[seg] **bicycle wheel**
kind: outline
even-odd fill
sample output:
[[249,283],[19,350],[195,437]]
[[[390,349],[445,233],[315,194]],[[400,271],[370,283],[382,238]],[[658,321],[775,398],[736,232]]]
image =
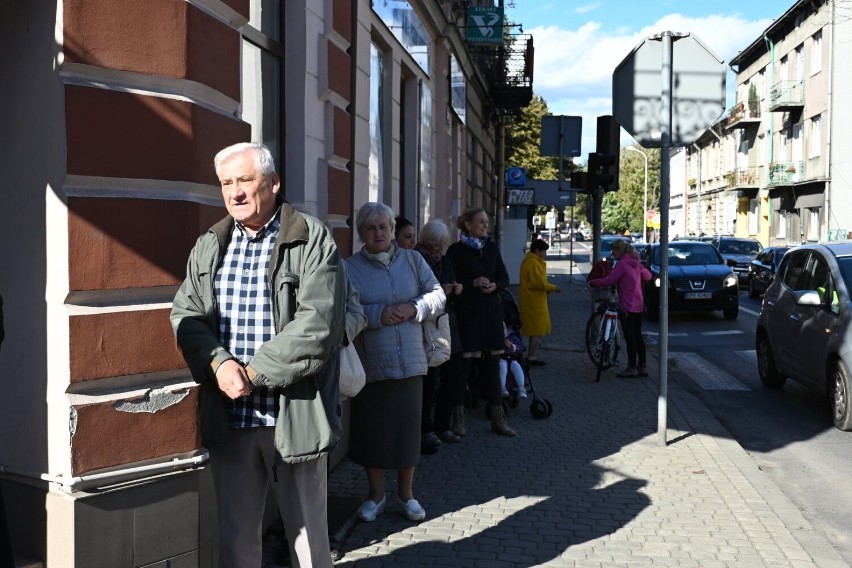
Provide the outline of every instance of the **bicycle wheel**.
[[618,364],[618,357],[621,351],[621,338],[622,332],[620,328],[620,322],[615,322],[613,332],[610,343],[612,345],[610,350],[609,365],[610,367]]
[[601,338],[598,359],[596,366],[596,378],[595,382],[599,382],[603,370],[611,366],[610,355],[611,341]]
[[586,327],[585,340],[588,354],[593,365],[597,365],[599,362],[599,352],[598,345],[601,327],[601,322],[602,314],[599,312],[595,312],[588,319]]

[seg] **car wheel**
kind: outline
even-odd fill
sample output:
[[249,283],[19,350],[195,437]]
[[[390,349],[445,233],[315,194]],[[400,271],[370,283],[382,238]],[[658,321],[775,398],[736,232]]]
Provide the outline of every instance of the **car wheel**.
[[756,299],[759,297],[759,292],[755,289],[753,278],[749,278],[748,283],[748,294],[749,298]]
[[732,307],[723,309],[723,315],[726,320],[735,320],[738,316],[739,307],[738,304]]
[[842,361],[838,361],[835,366],[830,376],[830,394],[833,422],[835,427],[843,431],[848,431],[852,430],[852,399],[852,381],[850,381],[850,373],[846,366]]
[[764,332],[759,332],[756,347],[757,363],[760,379],[763,386],[770,388],[781,388],[786,381],[785,377],[781,375],[775,363],[770,343]]

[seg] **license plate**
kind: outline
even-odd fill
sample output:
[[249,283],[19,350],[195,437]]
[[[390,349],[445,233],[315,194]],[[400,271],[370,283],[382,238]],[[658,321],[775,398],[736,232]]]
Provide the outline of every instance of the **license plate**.
[[685,294],[685,299],[708,299],[712,298],[712,292],[690,292]]

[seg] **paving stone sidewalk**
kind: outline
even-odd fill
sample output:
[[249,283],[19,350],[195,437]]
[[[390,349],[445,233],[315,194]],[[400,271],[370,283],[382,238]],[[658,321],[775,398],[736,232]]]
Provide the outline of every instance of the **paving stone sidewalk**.
[[[469,433],[462,443],[444,446],[436,455],[422,456],[415,475],[415,494],[428,513],[424,523],[408,522],[394,502],[396,475],[386,474],[389,509],[373,523],[358,522],[351,515],[340,526],[332,527],[343,555],[336,566],[605,567],[662,566],[727,567],[837,567],[848,566],[723,428],[701,402],[677,385],[676,370],[670,370],[667,445],[662,445],[657,431],[658,393],[657,362],[649,353],[651,376],[645,379],[617,379],[614,370],[606,371],[600,383],[594,383],[594,369],[584,349],[583,334],[590,307],[582,276],[575,273],[571,282],[561,262],[548,261],[549,270],[564,293],[551,295],[552,332],[541,355],[548,365],[531,370],[536,396],[547,398],[555,408],[550,418],[534,419],[524,404],[510,411],[509,424],[520,432],[513,440],[491,433],[481,410],[468,410]],[[330,476],[330,501],[354,503],[367,492],[363,470],[345,459]]]

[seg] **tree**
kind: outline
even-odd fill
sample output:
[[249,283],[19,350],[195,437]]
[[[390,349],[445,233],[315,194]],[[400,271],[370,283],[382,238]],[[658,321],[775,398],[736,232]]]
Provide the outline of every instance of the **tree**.
[[[604,196],[601,218],[603,232],[628,230],[642,234],[645,196],[645,165],[644,158],[636,152],[626,151],[623,147],[620,153],[619,191],[609,192]],[[648,193],[647,200],[648,210],[659,209],[660,179],[660,150],[640,148],[637,144],[636,148],[648,156]]]
[[[546,103],[543,98],[534,95],[529,105],[523,108],[518,116],[507,116],[505,128],[505,160],[508,167],[522,167],[526,169],[527,176],[532,179],[555,180],[558,176],[558,165],[557,158],[541,156],[540,152],[541,120],[544,115],[550,114]],[[563,171],[569,171],[565,167],[566,162],[563,158]]]

